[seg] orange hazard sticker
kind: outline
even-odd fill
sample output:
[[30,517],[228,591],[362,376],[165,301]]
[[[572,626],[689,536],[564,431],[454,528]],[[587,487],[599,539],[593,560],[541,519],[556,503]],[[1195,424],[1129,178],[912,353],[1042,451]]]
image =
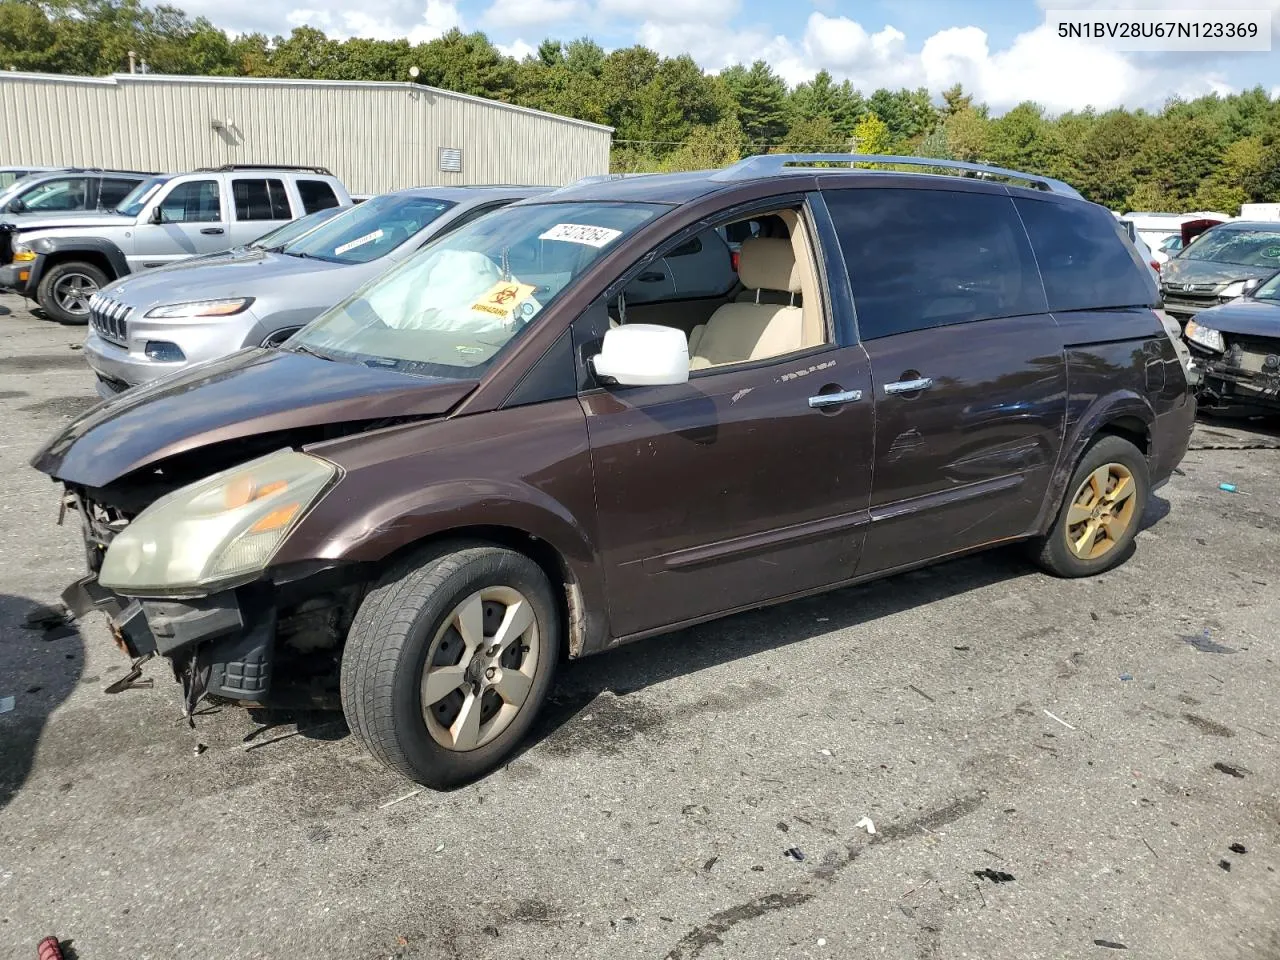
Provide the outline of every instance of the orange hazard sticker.
[[505,317],[511,314],[521,303],[532,295],[535,289],[535,285],[523,284],[513,281],[500,281],[473,303],[471,309],[500,317]]

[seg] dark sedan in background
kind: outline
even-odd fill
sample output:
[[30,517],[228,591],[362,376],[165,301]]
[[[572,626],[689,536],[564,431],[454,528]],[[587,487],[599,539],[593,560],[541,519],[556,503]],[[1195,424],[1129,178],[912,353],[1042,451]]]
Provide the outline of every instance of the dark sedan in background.
[[1249,294],[1225,304],[1202,311],[1186,324],[1185,335],[1203,375],[1199,405],[1209,413],[1236,414],[1280,414],[1280,272],[1259,285]]

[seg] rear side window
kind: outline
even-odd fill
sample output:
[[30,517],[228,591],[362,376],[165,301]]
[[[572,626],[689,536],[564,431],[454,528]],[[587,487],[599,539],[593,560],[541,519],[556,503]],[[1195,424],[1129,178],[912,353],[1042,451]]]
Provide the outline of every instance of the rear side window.
[[1025,225],[1036,257],[1051,311],[1083,310],[1154,304],[1156,295],[1154,284],[1121,237],[1123,229],[1106,210],[1079,202],[1064,202],[1019,198],[1014,201]]
[[998,195],[934,190],[869,188],[834,191],[824,193],[849,272],[861,339],[869,340],[931,327],[1046,312],[1046,304],[1031,249],[1010,197]]
[[311,213],[321,209],[326,209],[339,206],[340,202],[330,185],[324,181],[318,180],[298,179],[296,185],[306,213]]
[[232,189],[235,205],[237,221],[277,221],[292,219],[287,195],[283,182],[278,179],[237,179],[232,182]]
[[139,181],[135,179],[103,178],[101,184],[98,207],[108,210],[112,210],[138,185]]

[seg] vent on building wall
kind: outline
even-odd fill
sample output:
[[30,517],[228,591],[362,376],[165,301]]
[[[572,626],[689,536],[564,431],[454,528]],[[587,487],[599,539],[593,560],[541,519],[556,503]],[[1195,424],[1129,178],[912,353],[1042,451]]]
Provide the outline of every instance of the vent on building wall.
[[460,173],[462,170],[462,151],[458,148],[440,148],[439,153],[439,167],[441,172]]

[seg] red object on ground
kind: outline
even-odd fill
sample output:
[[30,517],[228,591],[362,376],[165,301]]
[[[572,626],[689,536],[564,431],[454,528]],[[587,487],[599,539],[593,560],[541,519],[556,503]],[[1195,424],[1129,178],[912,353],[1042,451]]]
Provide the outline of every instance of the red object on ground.
[[42,939],[38,945],[38,960],[64,960],[64,956],[57,938],[52,936]]

